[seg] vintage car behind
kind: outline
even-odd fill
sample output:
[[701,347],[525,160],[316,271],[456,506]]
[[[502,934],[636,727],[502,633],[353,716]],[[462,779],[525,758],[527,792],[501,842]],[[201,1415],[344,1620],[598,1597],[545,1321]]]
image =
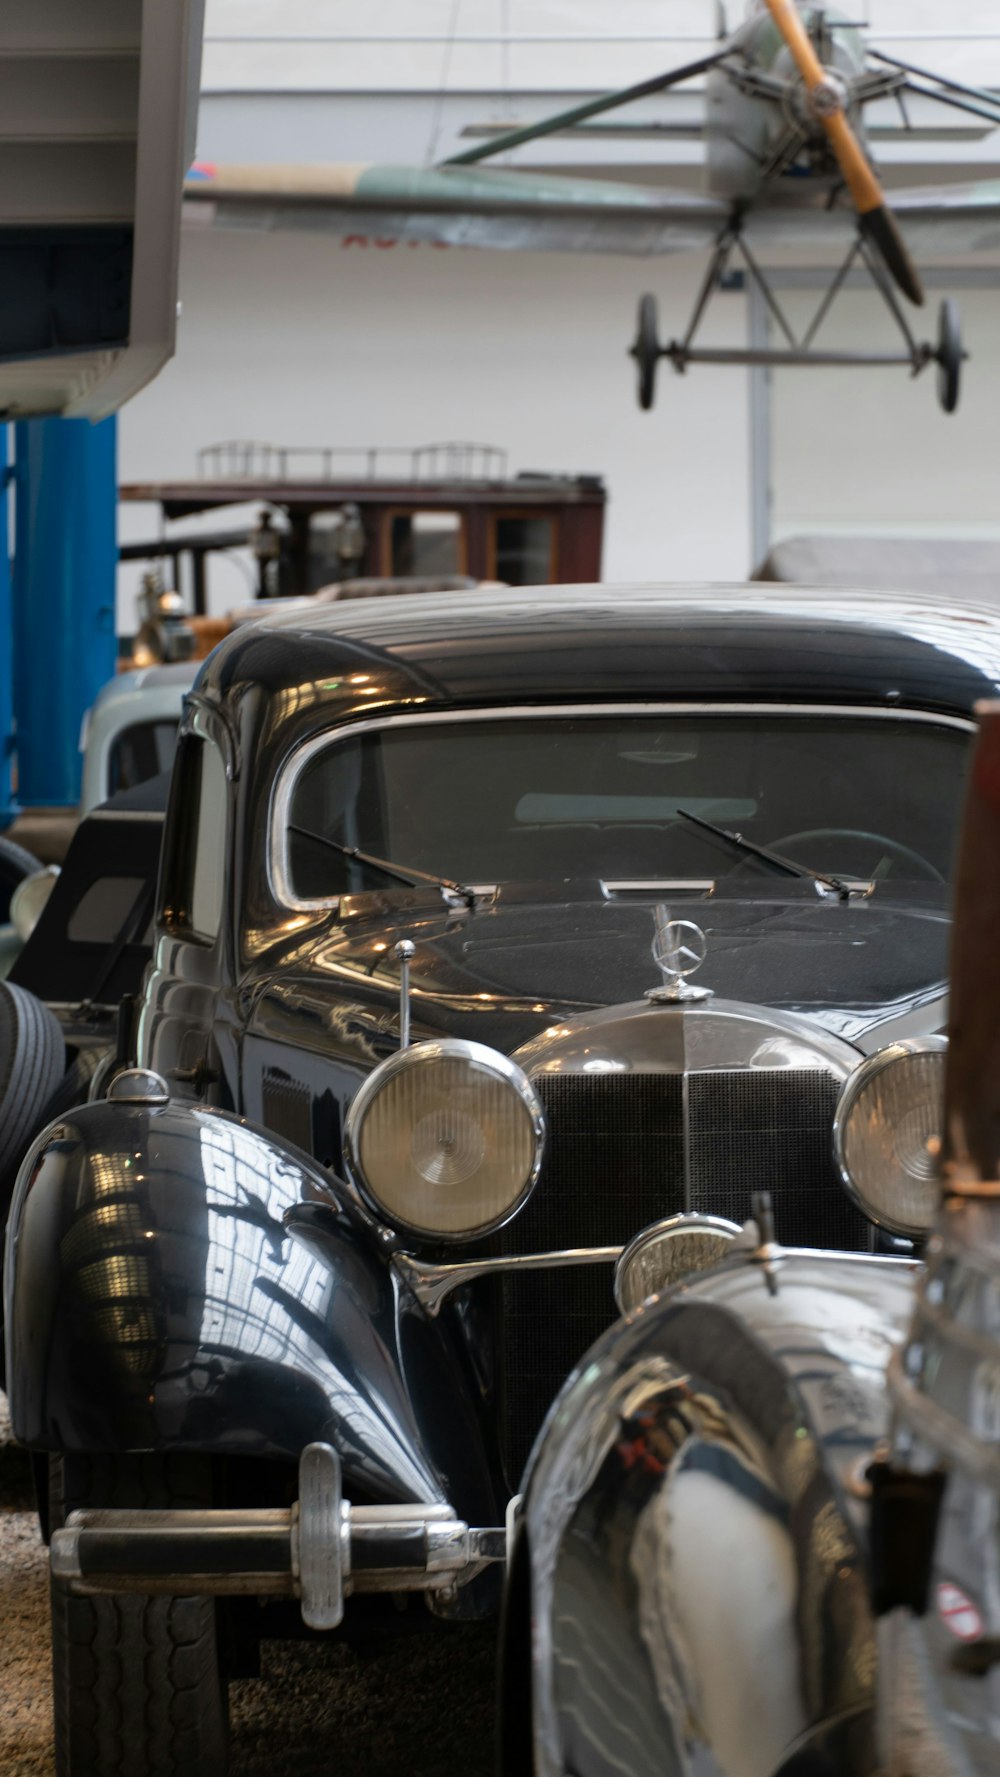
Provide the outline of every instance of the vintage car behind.
[[[995,933],[1000,910],[1000,703],[984,710],[959,868],[943,1145],[932,1141],[927,1174],[937,1202],[926,1262],[782,1248],[773,1241],[766,1195],[754,1204],[758,1223],[741,1231],[692,1213],[644,1231],[618,1261],[615,1294],[629,1313],[586,1354],[554,1403],[529,1463],[508,1580],[500,1709],[503,1777],[661,1777],[684,1773],[734,1777],[987,1777],[1000,1767],[1000,969]],[[907,1186],[886,1167],[875,1187],[905,1218]]]
[[17,940],[5,957],[6,979],[0,982],[0,1225],[6,1226],[17,1169],[28,1144],[46,1124],[101,1091],[102,1078],[113,1069],[119,1040],[125,1041],[129,1004],[134,1004],[151,952],[151,927],[157,868],[164,821],[167,780],[160,778],[139,783],[86,813],[75,828],[62,870],[39,871],[23,879],[16,892]]
[[[886,1275],[926,1225],[926,1141],[940,1102],[949,873],[975,701],[997,688],[1000,630],[992,616],[909,600],[842,598],[833,614],[811,594],[558,589],[393,600],[268,621],[234,635],[206,662],[186,707],[164,839],[153,948],[128,1060],[107,1096],[53,1124],[25,1156],[12,1207],[5,1279],[11,1412],[17,1438],[53,1459],[50,1517],[76,1526],[54,1572],[55,1703],[64,1771],[112,1770],[118,1727],[92,1708],[96,1683],[125,1695],[129,1771],[220,1769],[227,1674],[248,1669],[260,1636],[310,1628],[406,1623],[426,1601],[444,1618],[492,1613],[499,1595],[507,1510],[543,1416],[570,1369],[612,1319],[611,1263],[639,1230],[671,1212],[699,1210],[741,1224],[757,1190],[771,1191],[778,1239],[849,1252]],[[877,1193],[888,1162],[907,1202],[901,1215]]]

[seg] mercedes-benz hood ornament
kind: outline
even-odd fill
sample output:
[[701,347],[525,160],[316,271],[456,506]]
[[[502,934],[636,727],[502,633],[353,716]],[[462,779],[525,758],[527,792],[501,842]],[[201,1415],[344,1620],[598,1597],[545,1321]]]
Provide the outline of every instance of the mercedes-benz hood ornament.
[[690,920],[672,919],[666,906],[657,906],[654,917],[655,930],[652,945],[653,956],[663,976],[663,984],[647,992],[646,998],[656,1002],[698,1001],[712,997],[712,989],[694,985],[690,979],[701,966],[707,955],[707,940],[701,928]]

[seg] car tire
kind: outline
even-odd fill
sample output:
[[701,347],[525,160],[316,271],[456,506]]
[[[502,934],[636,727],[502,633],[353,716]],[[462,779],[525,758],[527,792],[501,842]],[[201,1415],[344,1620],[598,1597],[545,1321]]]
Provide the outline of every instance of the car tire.
[[62,1079],[66,1066],[65,1046],[61,1027],[50,1009],[28,991],[7,982],[0,982],[0,1178],[7,1187],[2,1213],[6,1216],[12,1176],[33,1136],[44,1126],[46,1105]]
[[100,1049],[87,1047],[77,1050],[44,1108],[42,1125],[65,1115],[89,1101],[93,1081],[98,1071],[115,1053],[111,1047]]
[[11,896],[21,881],[44,867],[38,858],[14,841],[0,837],[0,923],[9,920],[9,908]]
[[[216,1602],[210,1597],[175,1597],[122,1593],[88,1597],[74,1595],[66,1581],[51,1580],[53,1692],[57,1777],[222,1777],[228,1765],[228,1691],[221,1670]],[[61,1525],[70,1511],[85,1507],[156,1508],[210,1504],[209,1466],[206,1459],[177,1454],[167,1456],[53,1457],[50,1468],[50,1511],[53,1527]]]

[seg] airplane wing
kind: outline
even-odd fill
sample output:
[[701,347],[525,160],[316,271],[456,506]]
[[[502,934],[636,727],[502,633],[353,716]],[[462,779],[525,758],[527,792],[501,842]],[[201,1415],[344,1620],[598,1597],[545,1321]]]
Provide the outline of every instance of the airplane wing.
[[[185,183],[185,200],[202,211],[204,220],[225,227],[324,231],[334,236],[516,250],[540,250],[646,256],[710,247],[732,214],[724,200],[670,188],[471,166],[424,168],[370,164],[195,164]],[[891,205],[916,256],[987,251],[1000,248],[1000,179],[924,188],[893,188]],[[753,205],[744,218],[748,241],[764,250],[789,246],[842,248],[856,228],[856,213],[843,201],[832,209],[798,182],[789,182],[785,202]]]
[[893,209],[916,253],[960,253],[994,251],[1000,246],[1000,180],[984,180],[971,183],[893,190],[890,195]]
[[185,182],[184,199],[204,210],[206,220],[222,226],[255,229],[304,229],[342,236],[489,248],[647,255],[703,248],[711,244],[729,217],[729,205],[712,197],[611,181],[540,175],[477,167],[419,168],[383,165],[215,165],[196,163]]

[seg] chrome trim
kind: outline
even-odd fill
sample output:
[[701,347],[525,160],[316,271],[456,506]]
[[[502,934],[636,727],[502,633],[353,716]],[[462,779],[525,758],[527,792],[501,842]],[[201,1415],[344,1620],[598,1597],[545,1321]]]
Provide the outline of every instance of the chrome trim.
[[[524,1545],[530,1565],[532,1707],[537,1777],[601,1769],[612,1722],[621,1777],[657,1772],[691,1769],[746,1774],[791,1769],[795,1752],[825,1751],[820,1735],[874,1700],[875,1665],[865,1560],[867,1508],[847,1493],[843,1479],[889,1430],[884,1364],[906,1331],[915,1265],[853,1254],[785,1253],[780,1295],[769,1295],[759,1266],[734,1257],[633,1316],[599,1340],[550,1407],[524,1476]],[[828,1768],[844,1777],[875,1777],[863,1736],[832,1750]]]
[[814,887],[818,897],[823,900],[844,900],[845,892],[849,898],[870,899],[874,894],[877,886],[874,880],[842,878],[843,888],[837,888],[819,879],[814,880]]
[[710,896],[715,892],[717,884],[715,879],[681,879],[600,880],[600,889],[604,899],[610,900],[622,895],[641,895],[684,894]]
[[[377,1065],[361,1082],[348,1108],[344,1128],[344,1150],[350,1176],[370,1209],[389,1227],[451,1245],[474,1239],[503,1227],[519,1212],[537,1182],[543,1161],[547,1128],[544,1110],[524,1071],[510,1057],[481,1043],[459,1038],[444,1038],[421,1042],[400,1050]],[[385,1083],[405,1069],[442,1059],[464,1059],[472,1066],[500,1077],[515,1092],[531,1117],[535,1149],[532,1167],[514,1200],[500,1217],[458,1233],[448,1233],[407,1223],[390,1214],[366,1180],[359,1158],[360,1135],[366,1111]]]
[[625,1250],[619,1245],[614,1247],[566,1249],[545,1253],[501,1256],[454,1263],[435,1263],[418,1259],[409,1254],[398,1252],[393,1254],[390,1262],[403,1278],[419,1303],[432,1318],[437,1317],[446,1298],[456,1289],[481,1277],[527,1270],[535,1270],[601,1263],[615,1263]]
[[[917,1290],[907,1344],[889,1368],[889,1391],[897,1407],[896,1449],[905,1466],[916,1469],[925,1466],[925,1452],[979,1484],[1000,1491],[1000,1209],[995,1197],[955,1197],[946,1184],[928,1250],[926,1269]],[[966,1531],[975,1537],[967,1507],[959,1512]],[[986,1189],[996,1191],[996,1185],[986,1180]]]
[[[956,1469],[978,1485],[1000,1492],[1000,1453],[975,1434],[951,1408],[923,1392],[906,1374],[906,1352],[896,1351],[890,1359],[887,1376],[889,1394],[904,1425],[950,1469]],[[980,1360],[984,1369],[992,1359],[995,1370],[995,1350]]]
[[[389,1261],[429,1316],[436,1319],[448,1296],[457,1289],[482,1277],[528,1270],[542,1270],[593,1264],[616,1264],[628,1249],[622,1246],[564,1249],[544,1253],[491,1257],[462,1262],[438,1263],[419,1259],[410,1254],[396,1251]],[[789,1260],[807,1259],[836,1264],[847,1261],[886,1267],[907,1267],[912,1273],[921,1270],[921,1261],[914,1258],[837,1250],[774,1247],[767,1250],[740,1247],[739,1254],[747,1265],[782,1264]],[[694,1214],[701,1223],[720,1221],[726,1227],[737,1228],[723,1219]]]
[[299,775],[317,752],[343,738],[397,726],[439,725],[503,719],[524,720],[553,716],[564,718],[632,716],[749,715],[837,717],[911,722],[974,733],[977,727],[972,719],[905,708],[812,704],[741,702],[657,702],[627,701],[610,703],[510,705],[490,708],[407,711],[385,716],[335,722],[294,749],[279,768],[272,788],[268,824],[267,880],[277,903],[288,911],[303,912],[338,908],[342,897],[297,898],[292,891],[287,861],[287,824],[289,807]]
[[169,1087],[163,1077],[154,1070],[140,1067],[123,1068],[115,1074],[107,1089],[106,1096],[108,1100],[155,1107],[168,1104],[170,1096]]
[[351,1572],[351,1508],[342,1496],[342,1469],[338,1452],[329,1444],[314,1442],[305,1447],[299,1461],[299,1498],[297,1512],[293,1512],[291,1531],[291,1567],[298,1584],[303,1621],[315,1630],[334,1630],[343,1619],[345,1590]]
[[621,1072],[699,1073],[727,1068],[777,1070],[795,1067],[823,1068],[843,1084],[858,1064],[858,1049],[805,1016],[714,998],[709,1003],[658,1004],[645,1000],[574,1014],[515,1049],[512,1057],[532,1079],[542,1073]]
[[[631,1310],[624,1299],[630,1267],[647,1246],[661,1244],[694,1233],[703,1233],[730,1245],[743,1234],[742,1226],[722,1217],[696,1212],[685,1212],[676,1214],[648,1226],[637,1234],[624,1248],[616,1264],[613,1285],[615,1303],[620,1313],[625,1314]],[[650,1295],[658,1294],[691,1276],[698,1275],[712,1268],[726,1255],[721,1252],[704,1265],[695,1265]]]
[[661,1005],[666,1004],[701,1004],[714,998],[714,990],[678,978],[670,983],[664,983],[646,991],[644,998],[652,1003]]
[[411,1013],[410,990],[411,963],[416,947],[411,939],[401,939],[396,944],[394,954],[400,966],[399,1043],[401,1051],[407,1049],[411,1041]]
[[894,1233],[911,1238],[924,1236],[929,1229],[889,1219],[883,1211],[879,1212],[864,1196],[848,1167],[845,1154],[846,1129],[860,1094],[869,1083],[888,1067],[892,1067],[909,1056],[947,1052],[948,1038],[941,1034],[927,1034],[898,1040],[866,1056],[845,1081],[835,1109],[832,1128],[834,1155],[840,1180],[851,1200],[869,1221]]
[[[425,1503],[354,1506],[343,1498],[341,1458],[333,1445],[313,1442],[303,1450],[299,1464],[299,1498],[290,1508],[196,1509],[91,1509],[71,1512],[65,1525],[52,1534],[50,1574],[79,1594],[117,1593],[298,1596],[306,1625],[326,1632],[343,1620],[345,1598],[356,1592],[448,1591],[473,1579],[486,1565],[506,1561],[506,1526],[473,1527],[457,1517],[450,1505]],[[258,1560],[258,1568],[234,1569],[226,1547],[236,1542]]]
[[647,991],[644,997],[656,1003],[696,1002],[714,998],[713,990],[693,984],[688,978],[700,969],[708,955],[708,943],[703,929],[690,919],[671,919],[668,907],[661,903],[655,907],[652,953],[663,977],[661,985]]

